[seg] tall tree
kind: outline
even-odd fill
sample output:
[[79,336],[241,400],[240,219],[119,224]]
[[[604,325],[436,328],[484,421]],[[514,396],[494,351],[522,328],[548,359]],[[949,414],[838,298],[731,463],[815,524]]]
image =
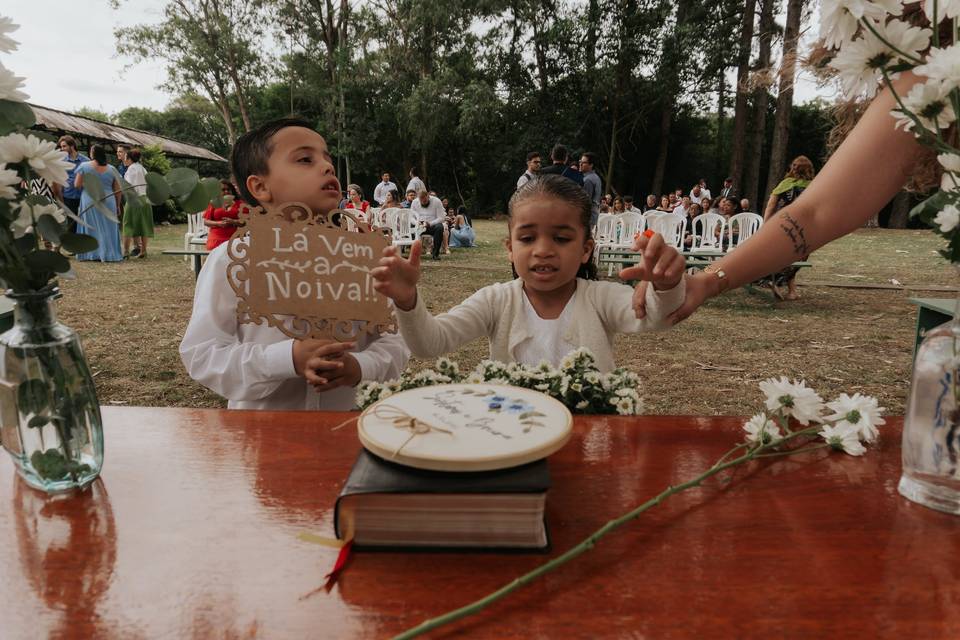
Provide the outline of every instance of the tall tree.
[[743,168],[745,144],[749,106],[748,102],[749,94],[748,82],[750,70],[750,58],[753,35],[756,0],[745,0],[741,21],[740,35],[738,47],[737,64],[736,96],[734,110],[734,118],[728,174],[733,178],[735,186],[738,190],[742,189]]
[[772,189],[777,185],[782,176],[787,161],[786,156],[789,137],[789,129],[793,103],[793,93],[795,78],[799,33],[805,0],[788,0],[782,56],[778,77],[778,92],[766,187],[762,202],[758,202],[758,209],[766,202]]
[[670,145],[670,138],[677,96],[680,92],[679,79],[686,50],[685,43],[688,25],[687,20],[693,0],[679,0],[676,4],[676,21],[672,32],[664,44],[662,57],[657,76],[661,94],[660,106],[659,139],[657,158],[652,181],[652,192],[661,194]]
[[769,88],[772,75],[771,68],[772,41],[777,26],[773,19],[776,0],[761,0],[760,22],[758,35],[759,45],[757,64],[751,79],[752,95],[751,121],[747,137],[742,196],[747,198],[756,210],[758,202],[760,166],[766,133],[766,119],[769,100]]

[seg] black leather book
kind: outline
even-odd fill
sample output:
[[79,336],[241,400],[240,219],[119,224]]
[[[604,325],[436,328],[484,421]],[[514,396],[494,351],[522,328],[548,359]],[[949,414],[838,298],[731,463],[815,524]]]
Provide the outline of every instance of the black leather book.
[[335,509],[335,530],[339,538],[352,536],[356,547],[488,549],[546,549],[549,544],[544,517],[545,495],[551,483],[546,459],[503,470],[476,472],[443,472],[418,469],[390,462],[362,449],[338,498]]

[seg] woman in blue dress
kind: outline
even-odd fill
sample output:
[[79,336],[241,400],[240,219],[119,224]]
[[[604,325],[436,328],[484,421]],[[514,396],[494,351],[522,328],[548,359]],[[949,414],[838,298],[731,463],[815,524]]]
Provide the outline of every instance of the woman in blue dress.
[[90,147],[90,156],[93,160],[83,164],[77,169],[74,182],[76,188],[82,189],[79,216],[86,227],[77,231],[97,238],[98,248],[93,251],[76,255],[78,260],[98,260],[102,262],[118,262],[123,260],[121,249],[118,223],[107,218],[94,206],[94,199],[89,188],[83,188],[85,181],[99,180],[105,197],[103,204],[116,216],[120,198],[120,189],[119,176],[115,168],[108,164],[105,149],[101,145],[95,144]]
[[470,223],[465,207],[461,206],[458,211],[450,228],[449,247],[456,248],[463,248],[475,246],[475,233]]

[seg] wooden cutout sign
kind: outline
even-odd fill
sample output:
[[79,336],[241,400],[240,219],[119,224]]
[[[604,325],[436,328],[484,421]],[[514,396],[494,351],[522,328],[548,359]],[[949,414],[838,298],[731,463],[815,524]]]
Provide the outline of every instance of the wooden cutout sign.
[[242,207],[238,218],[246,224],[235,232],[234,239],[249,234],[246,242],[230,242],[227,251],[230,261],[227,270],[227,279],[238,298],[237,317],[239,322],[260,324],[266,322],[291,337],[345,340],[353,339],[362,334],[397,333],[396,322],[387,299],[374,290],[370,271],[378,266],[384,248],[391,244],[390,234],[357,219],[353,211],[335,210],[326,215],[313,214],[303,203],[287,203],[276,208]]

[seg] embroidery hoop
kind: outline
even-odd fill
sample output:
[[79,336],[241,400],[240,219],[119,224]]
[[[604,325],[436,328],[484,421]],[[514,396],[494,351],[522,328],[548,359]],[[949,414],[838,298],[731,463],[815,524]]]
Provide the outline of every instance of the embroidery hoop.
[[[567,407],[557,400],[533,390],[505,385],[480,383],[476,384],[457,383],[431,386],[399,392],[367,408],[358,418],[358,435],[364,447],[383,459],[415,468],[451,472],[487,471],[518,466],[544,458],[562,448],[572,436],[572,416]],[[420,435],[409,439],[411,431],[397,428],[393,421],[376,417],[377,407],[383,404],[404,412],[412,418],[434,426],[452,430],[452,434],[426,430]],[[523,405],[525,409],[496,411],[488,409],[496,396],[514,402],[511,406]],[[433,397],[442,398],[442,403],[455,405],[457,414],[437,405]],[[477,426],[481,422],[499,433],[509,435],[508,439]],[[539,415],[521,419],[522,415],[531,412]]]

